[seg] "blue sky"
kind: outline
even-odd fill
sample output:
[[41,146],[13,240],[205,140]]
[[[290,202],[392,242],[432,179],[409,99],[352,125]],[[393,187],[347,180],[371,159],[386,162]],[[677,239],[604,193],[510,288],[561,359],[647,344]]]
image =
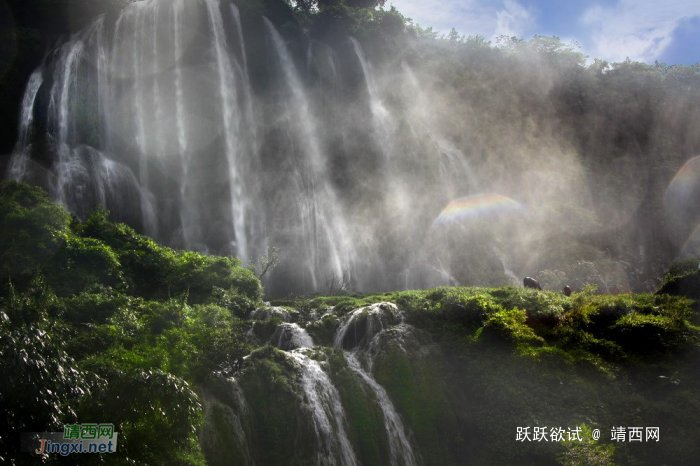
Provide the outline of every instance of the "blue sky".
[[576,40],[590,60],[599,58],[613,62],[621,61],[628,57],[634,60],[653,64],[655,60],[669,64],[681,64],[688,65],[700,63],[700,0],[474,0],[388,0],[386,5],[394,5],[403,14],[411,18],[423,27],[433,26],[434,30],[446,33],[453,27],[462,35],[480,34],[491,40],[501,35],[515,36],[529,40],[534,35],[556,35],[566,42]]

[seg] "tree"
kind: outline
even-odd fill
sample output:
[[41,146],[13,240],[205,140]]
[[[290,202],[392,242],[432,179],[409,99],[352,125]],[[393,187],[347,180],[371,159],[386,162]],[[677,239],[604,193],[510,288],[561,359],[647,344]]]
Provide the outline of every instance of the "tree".
[[258,279],[262,279],[263,276],[275,268],[279,265],[278,248],[272,246],[268,246],[265,252],[258,257],[257,264],[251,260],[248,265],[248,269],[255,273]]

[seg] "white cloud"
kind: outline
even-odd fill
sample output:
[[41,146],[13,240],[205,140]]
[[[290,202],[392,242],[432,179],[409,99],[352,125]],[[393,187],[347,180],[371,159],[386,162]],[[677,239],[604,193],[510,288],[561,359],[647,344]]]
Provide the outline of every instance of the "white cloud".
[[590,37],[587,53],[592,57],[618,62],[628,57],[635,61],[654,62],[671,42],[674,29],[682,18],[700,14],[700,2],[696,0],[677,0],[670,2],[661,2],[657,0],[620,0],[616,5],[608,7],[595,6],[587,10],[580,19],[584,26],[588,28]]
[[[574,38],[582,44],[585,53],[591,58],[600,58],[615,62],[629,58],[650,63],[659,58],[671,42],[674,30],[682,19],[700,14],[700,0],[618,0],[612,5],[588,7],[578,19],[581,27],[576,29]],[[481,35],[493,40],[500,35],[528,38],[537,33],[542,33],[538,28],[551,31],[558,29],[550,24],[539,24],[538,8],[545,7],[538,0],[390,0],[386,4],[393,4],[402,13],[424,27],[432,27],[440,33],[448,33],[453,26],[463,35]],[[582,0],[587,4],[599,2],[592,0]],[[560,32],[560,36],[571,37]]]
[[501,35],[521,37],[524,35],[525,29],[529,27],[533,21],[533,15],[520,4],[513,0],[504,0],[504,8],[496,13],[497,20],[494,35],[496,37]]
[[497,27],[498,20],[497,16],[498,10],[492,3],[484,0],[388,0],[387,5],[392,4],[404,15],[412,19],[423,27],[431,27],[441,33],[448,33],[452,28],[456,28],[460,34],[469,35],[482,35],[486,37],[492,37]]

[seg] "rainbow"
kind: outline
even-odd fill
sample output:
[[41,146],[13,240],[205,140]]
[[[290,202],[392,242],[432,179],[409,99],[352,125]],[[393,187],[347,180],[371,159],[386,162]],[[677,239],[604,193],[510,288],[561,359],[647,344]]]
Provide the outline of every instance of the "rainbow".
[[485,216],[507,213],[518,212],[524,210],[524,206],[520,203],[508,197],[497,194],[490,193],[470,196],[455,200],[446,205],[433,223],[434,226]]
[[[698,202],[692,198],[694,194],[700,185],[700,156],[697,156],[687,161],[683,166],[676,174],[667,189],[664,200],[669,208],[672,203],[678,204],[679,203],[683,204],[689,202]],[[685,208],[685,205],[680,206]]]

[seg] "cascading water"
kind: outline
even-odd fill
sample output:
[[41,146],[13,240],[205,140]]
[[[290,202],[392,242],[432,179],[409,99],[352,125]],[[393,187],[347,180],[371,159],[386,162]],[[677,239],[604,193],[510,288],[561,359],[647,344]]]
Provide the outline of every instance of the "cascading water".
[[[402,316],[394,303],[379,303],[366,307],[357,309],[347,316],[345,321],[338,329],[334,338],[334,347],[341,349],[346,348],[352,349],[343,353],[349,368],[354,371],[374,394],[384,416],[386,432],[390,449],[390,459],[392,465],[415,465],[416,461],[411,445],[406,435],[406,431],[399,415],[385,390],[374,378],[371,373],[373,357],[377,352],[376,344],[378,336],[387,329],[402,323]],[[357,355],[361,351],[368,356],[368,371],[363,368]]]
[[[314,449],[303,456],[292,461],[322,465],[338,464],[345,465],[364,464],[368,459],[358,455],[367,453],[359,443],[367,440],[357,437],[357,419],[347,414],[345,409],[357,409],[356,403],[363,398],[371,410],[376,410],[376,420],[384,437],[380,442],[385,450],[382,460],[392,465],[414,465],[420,462],[410,441],[410,431],[404,424],[386,389],[373,377],[372,370],[374,361],[388,344],[403,348],[403,339],[411,333],[396,305],[392,303],[379,303],[354,310],[342,319],[342,324],[337,326],[333,340],[336,349],[316,345],[306,329],[296,323],[285,322],[278,325],[268,343],[283,351],[273,350],[268,346],[263,354],[255,352],[244,358],[243,365],[236,377],[241,381],[243,389],[269,373],[270,361],[277,360],[283,366],[292,364],[294,375],[288,374],[284,380],[295,387],[293,398],[301,400],[294,423],[305,425],[307,421],[315,438]],[[237,418],[229,420],[231,432],[248,432],[238,427],[247,423],[254,415],[240,400],[225,401]],[[290,311],[282,308],[266,307],[254,311],[249,317],[262,325],[273,318],[292,319]],[[337,364],[342,364],[342,372],[352,374],[362,395],[357,393],[349,398],[339,391],[348,389],[333,378],[338,370]],[[259,388],[249,389],[251,398],[260,399]],[[323,316],[333,316],[334,309],[328,309]],[[306,328],[320,318],[316,314]],[[236,444],[241,444],[241,436],[236,433]],[[294,312],[294,319],[300,319],[300,313]],[[240,390],[240,398],[245,399],[244,391]],[[344,363],[338,360],[341,350]],[[250,338],[255,338],[253,329]]]
[[374,393],[384,416],[385,421],[386,433],[389,441],[390,451],[390,457],[392,466],[406,465],[415,465],[416,462],[411,445],[406,436],[405,428],[385,389],[380,385],[376,381],[369,372],[365,371],[357,358],[357,354],[350,352],[344,352],[345,359],[349,366]]
[[395,304],[389,303],[378,303],[367,307],[363,307],[355,310],[347,316],[345,321],[338,329],[334,338],[334,347],[338,348],[355,349],[369,343],[375,335],[388,328],[401,322],[401,316]]
[[371,67],[366,58],[359,42],[354,37],[349,38],[362,69],[368,94],[373,123],[376,130],[375,136],[383,157],[388,161],[396,156],[393,142],[395,130],[395,124],[390,113],[383,104],[376,87],[375,79]]
[[[8,167],[8,177],[45,185],[53,198],[82,218],[99,203],[109,210],[115,220],[126,222],[160,242],[172,246],[216,254],[237,255],[244,263],[257,257],[269,245],[278,247],[284,262],[267,277],[266,288],[276,294],[331,290],[340,283],[367,291],[401,287],[403,275],[427,227],[458,186],[474,184],[463,179],[470,170],[463,154],[431,128],[412,139],[404,130],[419,124],[405,109],[420,106],[420,92],[399,86],[387,91],[390,77],[375,70],[356,39],[333,47],[315,39],[295,49],[271,22],[225,0],[144,0],[127,5],[116,18],[102,17],[55,48],[30,78],[22,104],[18,140]],[[440,173],[420,191],[414,169],[432,163],[422,146],[441,153]],[[353,84],[346,71],[355,67],[359,79]],[[405,69],[394,76],[401,81],[413,76]],[[398,243],[389,253],[385,245]]]
[[286,354],[300,365],[302,373],[302,380],[301,387],[312,416],[318,444],[317,459],[317,465],[332,465],[339,464],[351,466],[357,464],[357,460],[351,444],[345,429],[345,416],[338,392],[318,362],[299,351],[293,351]]
[[[136,180],[140,194],[136,203],[121,209],[110,203],[105,204],[118,219],[130,221],[149,235],[172,244],[205,251],[234,252],[244,261],[257,253],[264,242],[264,212],[258,208],[256,181],[250,172],[257,166],[256,157],[254,101],[248,76],[242,32],[235,7],[213,0],[197,4],[184,1],[148,0],[131,4],[123,10],[112,28],[108,28],[103,17],[59,47],[33,76],[25,94],[20,125],[21,134],[8,171],[13,179],[30,179],[31,144],[38,137],[46,138],[51,147],[54,177],[47,180],[53,198],[81,216],[106,198],[94,193],[103,189],[97,180],[88,176],[90,162],[80,158],[80,146],[91,146],[90,153],[109,161],[102,165],[118,164],[135,176],[110,177],[112,182],[125,181],[127,185],[114,184],[105,188],[113,193],[134,189],[131,181]],[[41,104],[47,106],[47,133],[32,137],[37,95],[41,95],[41,86],[51,86]],[[194,34],[200,18],[206,18],[208,43]],[[230,36],[224,28],[228,20],[238,24],[238,35]],[[214,71],[205,84],[199,75],[207,66]],[[224,176],[212,187],[211,170]],[[212,156],[212,149],[219,145],[223,157]],[[238,54],[229,51],[229,42],[237,43]],[[215,233],[203,227],[208,223],[215,227]],[[203,54],[195,59],[192,54],[204,50]],[[223,201],[221,188],[228,188]],[[139,219],[134,223],[135,209]]]
[[270,339],[270,343],[282,350],[287,351],[300,348],[310,348],[314,346],[313,340],[306,330],[294,323],[286,323],[278,326],[275,332]]
[[12,156],[9,169],[9,176],[14,179],[20,181],[26,181],[29,173],[30,154],[29,151],[32,138],[32,134],[34,118],[34,106],[38,92],[43,83],[43,68],[39,67],[31,76],[24,94],[20,118],[19,129],[19,137]]
[[294,127],[294,133],[300,136],[297,140],[297,153],[291,152],[287,155],[295,160],[291,163],[294,198],[294,206],[299,224],[298,233],[305,241],[303,255],[310,259],[306,261],[312,289],[318,289],[320,284],[319,272],[329,273],[334,277],[343,278],[344,264],[349,267],[352,261],[351,252],[344,235],[347,229],[342,215],[338,211],[341,206],[327,174],[327,165],[316,128],[315,118],[311,110],[305,91],[290,54],[277,30],[267,18],[263,18],[265,25],[272,40],[289,93],[288,101],[289,105],[286,117]]

